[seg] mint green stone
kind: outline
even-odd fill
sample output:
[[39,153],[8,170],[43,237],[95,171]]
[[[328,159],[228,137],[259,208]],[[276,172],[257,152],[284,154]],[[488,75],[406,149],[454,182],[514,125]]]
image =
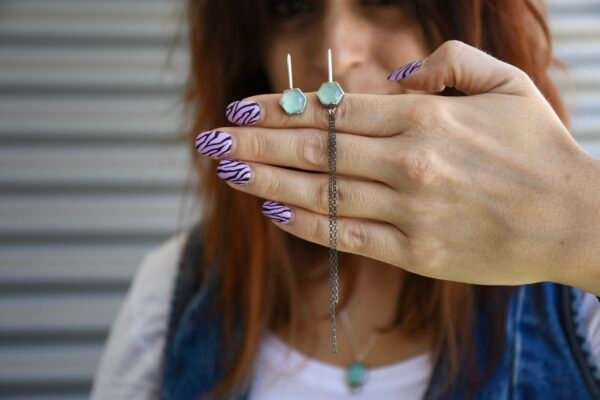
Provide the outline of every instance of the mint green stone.
[[364,385],[366,377],[366,368],[362,362],[355,362],[348,367],[346,377],[347,382],[351,390],[356,390],[360,389]]
[[303,112],[306,105],[306,98],[304,94],[299,88],[285,89],[280,98],[280,104],[287,114],[299,114]]
[[341,101],[344,95],[344,92],[341,87],[337,82],[324,82],[320,87],[317,94],[318,98],[322,105],[327,106],[337,106]]

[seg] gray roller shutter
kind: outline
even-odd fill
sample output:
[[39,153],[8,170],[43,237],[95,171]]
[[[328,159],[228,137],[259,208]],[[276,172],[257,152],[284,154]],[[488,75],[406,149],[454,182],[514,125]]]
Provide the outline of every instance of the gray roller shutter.
[[577,141],[589,152],[600,158],[600,0],[552,0],[547,3],[550,7],[550,22],[555,41],[555,53],[558,58],[568,65],[571,77],[566,77],[561,71],[555,71],[554,76],[567,100],[572,115],[572,127],[571,132]]
[[181,93],[186,74],[187,57],[181,35],[180,10],[174,1],[92,0],[5,0],[0,2],[0,398],[86,399],[108,328],[142,256],[194,218],[193,197],[184,195],[184,182],[188,179],[189,159],[186,145],[177,138],[181,129]]

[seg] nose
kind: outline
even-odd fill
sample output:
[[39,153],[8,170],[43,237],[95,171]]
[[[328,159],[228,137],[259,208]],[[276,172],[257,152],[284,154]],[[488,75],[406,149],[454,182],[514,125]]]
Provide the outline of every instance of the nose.
[[315,47],[317,53],[313,59],[316,63],[315,68],[323,77],[323,81],[327,80],[328,74],[327,51],[331,47],[333,63],[333,80],[339,82],[346,91],[351,91],[349,77],[363,65],[369,57],[370,41],[369,29],[357,11],[348,6],[350,2],[346,0],[325,2],[330,4],[322,20],[321,39]]

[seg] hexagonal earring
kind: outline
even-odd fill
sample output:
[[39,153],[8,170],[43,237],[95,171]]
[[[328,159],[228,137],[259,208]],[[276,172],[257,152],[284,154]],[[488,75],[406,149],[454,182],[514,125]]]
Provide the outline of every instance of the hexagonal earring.
[[304,111],[306,104],[306,98],[303,92],[298,88],[293,88],[292,69],[291,60],[291,56],[288,52],[287,59],[287,64],[289,84],[289,89],[284,90],[281,96],[279,103],[286,113],[290,115],[296,114],[300,114]]
[[341,102],[345,94],[339,83],[333,81],[332,72],[332,54],[331,49],[328,49],[328,82],[324,82],[320,87],[317,93],[320,103],[324,106],[335,111],[335,107]]

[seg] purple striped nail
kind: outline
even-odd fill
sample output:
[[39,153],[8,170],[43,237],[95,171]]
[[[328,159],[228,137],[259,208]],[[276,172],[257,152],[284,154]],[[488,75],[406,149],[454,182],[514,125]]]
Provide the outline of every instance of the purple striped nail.
[[216,158],[228,155],[231,151],[233,139],[230,133],[216,130],[212,130],[198,134],[195,143],[196,150],[201,154],[211,157]]
[[250,125],[254,124],[258,121],[261,109],[259,103],[252,101],[235,101],[231,103],[227,106],[226,112],[226,116],[229,121],[234,124],[241,125]]
[[422,60],[418,60],[404,65],[400,67],[390,74],[387,79],[389,80],[393,80],[397,81],[405,78],[410,75],[419,70],[422,64]]
[[252,171],[250,167],[246,164],[242,162],[234,160],[227,160],[225,159],[220,161],[217,167],[217,175],[222,179],[231,183],[243,185],[248,183],[251,177]]
[[290,222],[292,214],[291,209],[283,204],[278,202],[268,200],[263,203],[262,208],[262,213],[267,217],[277,222],[285,224]]

